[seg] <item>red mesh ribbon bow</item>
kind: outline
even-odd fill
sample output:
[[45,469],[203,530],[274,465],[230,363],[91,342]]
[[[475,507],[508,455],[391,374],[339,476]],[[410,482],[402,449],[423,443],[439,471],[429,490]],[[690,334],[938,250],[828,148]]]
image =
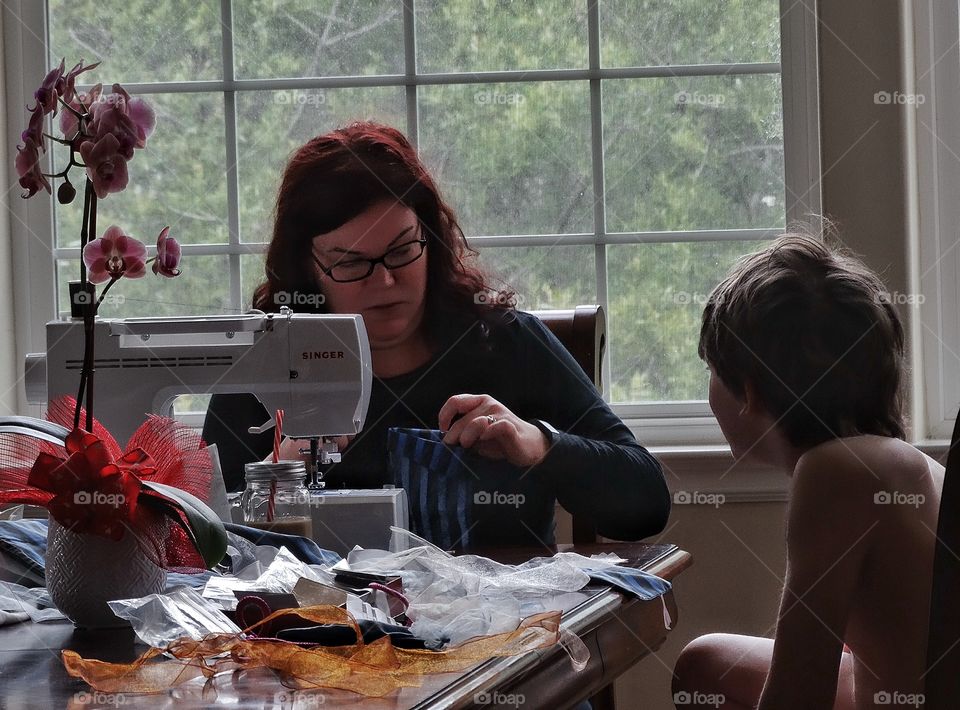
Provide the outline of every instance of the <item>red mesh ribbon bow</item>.
[[170,521],[168,501],[160,494],[143,486],[145,480],[180,488],[206,502],[209,498],[212,463],[201,436],[189,428],[169,418],[150,415],[131,437],[124,452],[108,431],[95,419],[93,432],[72,428],[75,400],[71,397],[62,397],[50,403],[47,419],[71,430],[63,447],[22,434],[0,433],[0,508],[22,503],[45,507],[59,523],[75,532],[93,534],[117,540],[125,534],[135,534],[141,548],[156,564],[170,570],[198,571],[207,568],[184,529],[185,518]]

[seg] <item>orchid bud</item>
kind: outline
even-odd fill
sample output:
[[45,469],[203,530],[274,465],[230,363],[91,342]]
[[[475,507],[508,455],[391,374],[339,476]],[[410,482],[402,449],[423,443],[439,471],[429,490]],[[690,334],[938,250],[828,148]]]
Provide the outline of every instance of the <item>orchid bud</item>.
[[57,199],[60,204],[65,205],[72,203],[76,195],[76,190],[72,184],[67,180],[65,180],[58,189],[57,194]]

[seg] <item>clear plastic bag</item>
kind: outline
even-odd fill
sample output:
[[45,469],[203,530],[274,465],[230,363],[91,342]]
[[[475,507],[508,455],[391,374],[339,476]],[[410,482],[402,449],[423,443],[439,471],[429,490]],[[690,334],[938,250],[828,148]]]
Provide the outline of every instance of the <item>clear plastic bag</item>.
[[161,648],[181,638],[187,637],[194,640],[201,640],[206,634],[221,633],[240,633],[240,629],[221,612],[218,605],[204,598],[195,590],[188,587],[179,587],[160,594],[152,594],[141,598],[110,601],[109,606],[117,616],[130,622],[139,639],[150,646]]
[[[392,527],[391,551],[355,550],[349,553],[346,561],[332,567],[366,572],[399,574],[403,581],[404,594],[411,602],[406,614],[412,621],[411,632],[429,641],[456,644],[476,636],[494,634],[515,629],[523,618],[545,611],[556,610],[567,611],[588,598],[588,594],[581,591],[591,578],[582,568],[599,564],[611,564],[620,558],[595,559],[566,553],[549,558],[538,558],[517,566],[502,564],[486,558],[473,555],[454,556],[407,530]],[[571,647],[577,647],[577,642],[570,640]]]

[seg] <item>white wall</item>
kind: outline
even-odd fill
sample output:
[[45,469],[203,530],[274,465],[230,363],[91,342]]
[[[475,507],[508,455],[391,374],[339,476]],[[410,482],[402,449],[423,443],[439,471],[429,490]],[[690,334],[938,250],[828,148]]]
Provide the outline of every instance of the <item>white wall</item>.
[[[13,260],[11,250],[9,221],[11,212],[7,207],[10,200],[20,199],[20,186],[14,181],[11,187],[3,193],[0,202],[3,216],[0,220],[0,415],[16,414],[18,375],[14,323]],[[0,70],[0,135],[7,136],[6,124],[7,116],[5,101],[4,73]],[[5,141],[0,141],[0,164],[6,171],[12,162],[15,148],[7,145]],[[2,16],[0,16],[0,37],[3,33]]]
[[784,521],[785,503],[726,503],[718,508],[707,506],[675,506],[667,530],[656,540],[676,544],[693,555],[693,564],[676,579],[674,590],[679,612],[679,620],[660,650],[642,660],[616,682],[617,707],[621,710],[672,710],[671,685],[673,667],[682,648],[697,636],[712,632],[731,632],[772,637],[779,602],[785,559]]

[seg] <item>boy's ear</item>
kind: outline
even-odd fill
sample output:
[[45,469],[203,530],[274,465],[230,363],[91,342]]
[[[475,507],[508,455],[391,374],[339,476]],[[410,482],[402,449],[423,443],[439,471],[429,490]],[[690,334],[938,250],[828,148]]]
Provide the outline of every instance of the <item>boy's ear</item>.
[[751,381],[745,380],[743,385],[744,395],[744,403],[740,413],[742,415],[747,413],[756,414],[762,409],[762,405],[757,393],[757,389]]

